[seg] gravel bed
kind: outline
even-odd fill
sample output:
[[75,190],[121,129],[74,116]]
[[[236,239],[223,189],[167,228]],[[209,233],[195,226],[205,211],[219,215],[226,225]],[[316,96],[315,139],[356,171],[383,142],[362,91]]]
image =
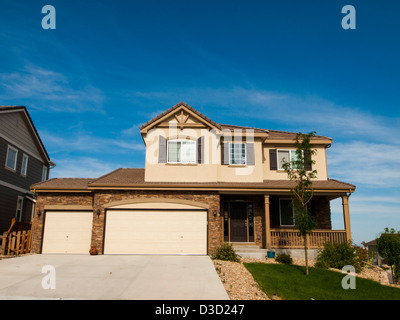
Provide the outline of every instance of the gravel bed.
[[231,300],[269,300],[268,296],[259,288],[259,286],[253,278],[249,271],[244,267],[243,263],[239,262],[233,262],[218,260],[213,260],[215,267],[228,294]]

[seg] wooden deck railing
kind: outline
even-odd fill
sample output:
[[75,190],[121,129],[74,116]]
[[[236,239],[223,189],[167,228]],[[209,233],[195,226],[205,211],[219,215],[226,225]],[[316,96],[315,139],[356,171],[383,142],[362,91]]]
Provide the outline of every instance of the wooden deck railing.
[[3,236],[0,236],[0,255],[15,255],[26,254],[30,252],[30,248],[31,230],[27,230],[23,231],[14,231],[8,234],[4,232]]
[[30,252],[31,240],[31,224],[27,223],[17,222],[14,217],[11,222],[11,225],[8,231],[3,233],[3,235],[0,235],[0,255],[15,255],[26,254]]
[[[304,248],[304,239],[299,234],[298,230],[292,229],[271,229],[271,248]],[[342,230],[314,230],[311,235],[308,236],[308,248],[322,248],[326,242],[332,243],[336,242],[341,243],[346,241],[346,231]]]

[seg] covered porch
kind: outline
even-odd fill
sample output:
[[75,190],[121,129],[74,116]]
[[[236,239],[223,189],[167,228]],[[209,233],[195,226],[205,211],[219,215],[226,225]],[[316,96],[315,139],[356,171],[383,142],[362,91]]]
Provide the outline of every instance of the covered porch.
[[[293,210],[290,206],[290,194],[286,193],[278,193],[272,192],[268,194],[240,195],[221,195],[221,212],[223,223],[223,241],[235,244],[252,244],[265,249],[299,249],[304,248],[304,239],[300,235],[295,225],[295,215]],[[327,242],[331,243],[351,241],[351,234],[349,204],[349,193],[334,194],[316,193],[310,206],[310,212],[316,218],[317,226],[307,238],[307,244],[309,249],[317,249],[322,247]],[[343,230],[332,230],[330,200],[341,198],[343,211]]]
[[[318,225],[307,238],[307,247],[311,249],[321,248],[326,243],[342,243],[346,241],[351,241],[351,231],[349,205],[349,194],[344,194],[340,195],[328,195],[322,196],[316,195],[312,201],[311,208],[311,212],[314,216]],[[280,220],[278,225],[277,220],[277,206],[273,196],[269,195],[264,195],[265,222],[265,248],[277,248],[292,249],[304,247],[304,239],[295,227],[295,220],[292,227],[284,225],[284,210],[282,207],[282,198],[280,198],[279,211]],[[343,219],[344,230],[332,230],[331,221],[330,201],[340,197],[342,202]]]

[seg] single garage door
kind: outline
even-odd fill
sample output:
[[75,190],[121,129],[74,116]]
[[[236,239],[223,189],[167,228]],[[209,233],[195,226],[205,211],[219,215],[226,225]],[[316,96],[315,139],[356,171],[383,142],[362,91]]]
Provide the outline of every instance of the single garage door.
[[124,209],[126,210],[108,210],[106,214],[106,224],[104,254],[207,254],[207,211],[203,210],[170,210],[150,209],[142,210],[138,209],[134,210]]
[[89,254],[91,243],[93,212],[91,211],[46,211],[43,242],[42,253],[56,253],[79,254]]

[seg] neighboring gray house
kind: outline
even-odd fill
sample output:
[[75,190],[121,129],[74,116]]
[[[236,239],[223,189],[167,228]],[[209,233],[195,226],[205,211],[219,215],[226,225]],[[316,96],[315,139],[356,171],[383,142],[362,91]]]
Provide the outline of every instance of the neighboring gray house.
[[30,186],[35,183],[47,180],[49,177],[49,171],[55,164],[51,162],[49,156],[29,115],[27,109],[23,106],[0,106],[0,234],[8,230],[14,217],[19,222],[30,222],[32,218],[36,201],[33,194],[30,191]]
[[362,244],[367,247],[370,253],[373,252],[373,257],[372,264],[382,266],[380,265],[386,264],[386,263],[385,259],[381,256],[380,255],[377,249],[376,244],[376,239]]

